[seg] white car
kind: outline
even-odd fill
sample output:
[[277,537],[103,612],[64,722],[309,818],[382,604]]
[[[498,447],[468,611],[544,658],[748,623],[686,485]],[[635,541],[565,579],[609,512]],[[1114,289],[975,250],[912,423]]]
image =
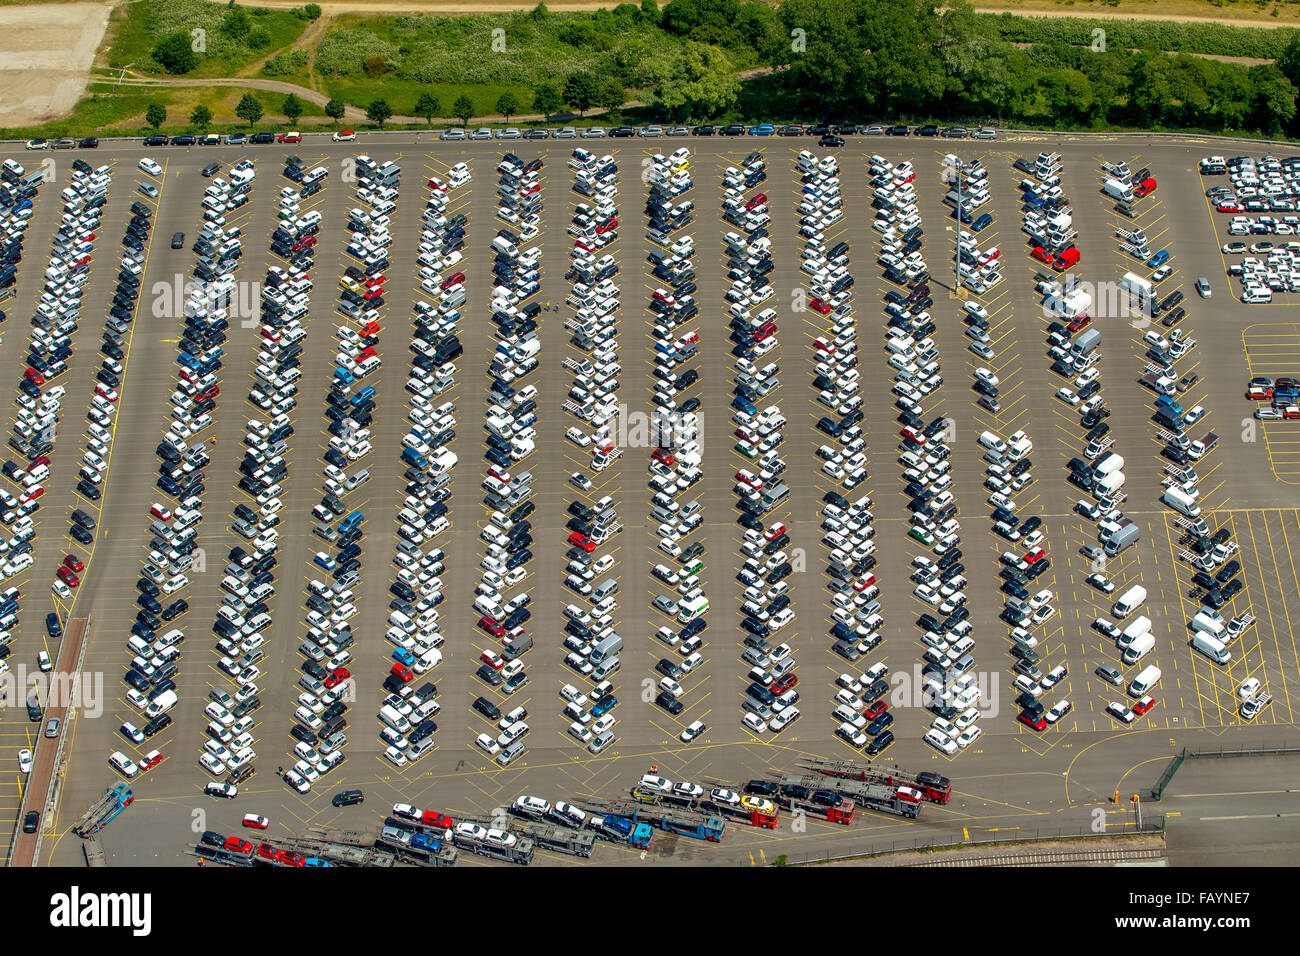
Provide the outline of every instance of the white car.
[[130,778],[134,777],[138,772],[138,766],[123,753],[120,751],[115,751],[108,758],[110,765],[125,777]]
[[33,765],[33,759],[32,750],[25,748],[21,748],[18,753],[18,759],[19,769],[21,773],[27,774],[31,772]]
[[138,168],[156,177],[163,173],[163,167],[150,158],[144,157],[138,162]]
[[1237,693],[1238,697],[1242,700],[1248,700],[1252,698],[1257,694],[1261,687],[1261,682],[1256,678],[1251,677],[1243,681],[1239,686]]
[[755,733],[764,733],[767,729],[767,724],[755,714],[747,712],[743,715],[742,722],[743,726]]
[[486,733],[480,733],[475,742],[477,746],[489,755],[495,755],[500,752],[500,747],[492,736]]
[[1075,391],[1067,387],[1062,387],[1057,390],[1055,394],[1058,399],[1071,406],[1077,406],[1080,402],[1080,397]]
[[959,748],[958,744],[950,737],[940,730],[932,728],[925,733],[923,737],[924,741],[947,755],[951,755],[957,752]]

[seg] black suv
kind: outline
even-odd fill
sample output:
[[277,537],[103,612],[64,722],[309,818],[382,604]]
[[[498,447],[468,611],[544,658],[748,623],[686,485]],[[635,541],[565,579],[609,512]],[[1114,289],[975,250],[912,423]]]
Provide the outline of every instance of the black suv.
[[360,790],[347,790],[334,795],[331,802],[335,808],[362,804],[364,801],[364,793]]

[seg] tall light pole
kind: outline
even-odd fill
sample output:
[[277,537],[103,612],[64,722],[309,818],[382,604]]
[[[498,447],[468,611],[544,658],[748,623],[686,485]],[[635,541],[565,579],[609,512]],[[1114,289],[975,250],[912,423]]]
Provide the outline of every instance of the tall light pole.
[[133,62],[124,66],[121,71],[119,75],[119,79],[115,85],[120,85],[124,77],[125,73],[128,69],[134,65]]

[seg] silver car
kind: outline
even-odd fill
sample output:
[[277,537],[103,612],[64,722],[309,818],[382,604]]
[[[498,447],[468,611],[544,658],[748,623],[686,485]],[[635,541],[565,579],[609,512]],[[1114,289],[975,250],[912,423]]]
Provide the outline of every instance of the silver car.
[[582,138],[604,138],[609,134],[605,128],[596,126],[584,129],[581,133]]
[[445,141],[450,140],[464,140],[468,138],[465,129],[446,129],[440,135],[440,139]]

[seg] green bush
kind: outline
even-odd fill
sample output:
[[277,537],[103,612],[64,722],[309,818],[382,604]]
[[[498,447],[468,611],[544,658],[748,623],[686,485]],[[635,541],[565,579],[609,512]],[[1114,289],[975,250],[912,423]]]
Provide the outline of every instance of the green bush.
[[269,76],[284,76],[296,74],[305,70],[309,63],[309,56],[307,51],[299,49],[290,51],[272,56],[264,65],[262,69],[263,74]]
[[1300,34],[1300,29],[1239,27],[1225,24],[1038,17],[1019,17],[1008,14],[978,16],[990,22],[1002,40],[1020,43],[1045,43],[1054,42],[1087,47],[1093,42],[1094,30],[1103,30],[1107,49],[1150,49],[1191,53],[1276,59],[1293,39]]

